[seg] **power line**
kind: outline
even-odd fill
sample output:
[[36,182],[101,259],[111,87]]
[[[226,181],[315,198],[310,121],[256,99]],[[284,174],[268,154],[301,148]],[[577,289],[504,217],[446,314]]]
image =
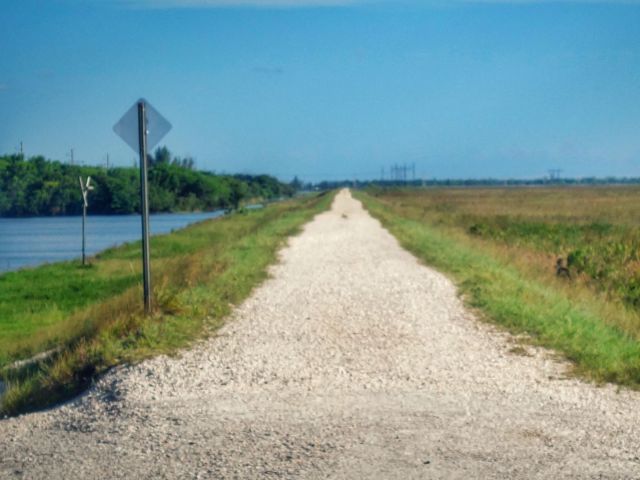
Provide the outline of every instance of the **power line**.
[[416,171],[415,162],[410,165],[406,163],[401,165],[395,164],[390,167],[390,176],[389,181],[400,183],[400,182],[405,183],[410,179],[415,182],[416,178]]
[[550,169],[548,170],[549,176],[550,181],[552,181],[560,179],[560,176],[563,171],[564,170],[560,169],[554,168],[556,169]]

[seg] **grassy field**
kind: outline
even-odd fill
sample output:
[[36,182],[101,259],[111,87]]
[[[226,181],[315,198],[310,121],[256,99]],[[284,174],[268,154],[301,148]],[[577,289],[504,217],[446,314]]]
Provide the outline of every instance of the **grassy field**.
[[[152,238],[152,283],[156,302],[154,315],[145,318],[142,312],[140,276],[140,244],[136,243],[108,250],[93,258],[89,267],[84,268],[76,262],[66,262],[0,275],[0,376],[9,386],[0,406],[0,413],[11,414],[45,406],[75,394],[84,388],[99,374],[117,364],[134,361],[160,353],[170,353],[192,341],[214,331],[233,305],[244,299],[257,284],[265,278],[268,265],[274,261],[277,250],[286,239],[316,214],[329,206],[332,195],[322,195],[270,205],[265,209],[233,214],[224,218],[203,222],[171,234]],[[16,368],[12,363],[51,349],[61,350],[47,359]]]
[[[375,189],[357,195],[365,205],[406,247],[428,263],[449,274],[456,280],[469,304],[483,312],[485,318],[500,324],[517,333],[527,332],[533,342],[557,349],[576,364],[576,371],[597,381],[610,381],[633,386],[640,384],[640,187],[574,187],[570,188]],[[557,277],[555,267],[557,258],[563,258],[571,274],[571,279]]]

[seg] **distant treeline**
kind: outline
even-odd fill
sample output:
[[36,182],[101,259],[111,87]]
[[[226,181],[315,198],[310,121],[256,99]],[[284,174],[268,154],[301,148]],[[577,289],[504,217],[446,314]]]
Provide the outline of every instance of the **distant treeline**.
[[454,187],[509,186],[548,186],[553,185],[557,186],[568,185],[615,185],[640,184],[640,178],[634,177],[587,177],[583,178],[559,178],[551,179],[547,178],[531,179],[494,179],[490,178],[484,179],[421,179],[402,181],[383,181],[379,180],[361,181],[357,180],[325,181],[313,184],[303,184],[302,188],[311,190],[312,189],[325,190],[346,187],[364,188],[372,186],[393,187],[450,186]]
[[[95,188],[89,195],[89,212],[103,214],[125,214],[138,212],[140,203],[139,184],[139,169],[134,167],[116,167],[107,169],[102,167],[72,165],[50,160],[37,156],[26,159],[21,155],[0,155],[0,216],[9,217],[67,215],[79,214],[82,210],[81,196],[78,177],[90,175]],[[210,210],[221,208],[236,208],[243,202],[255,199],[271,199],[292,195],[296,192],[293,186],[279,182],[276,178],[265,175],[221,175],[195,170],[193,159],[173,157],[167,148],[162,147],[149,156],[149,203],[151,212]]]

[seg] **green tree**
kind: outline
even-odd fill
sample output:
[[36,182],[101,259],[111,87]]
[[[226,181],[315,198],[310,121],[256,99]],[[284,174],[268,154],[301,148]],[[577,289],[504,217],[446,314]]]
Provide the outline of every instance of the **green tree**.
[[[48,160],[40,156],[26,160],[20,155],[0,155],[0,216],[69,215],[79,214],[82,209],[82,200],[77,177],[92,177],[95,188],[90,197],[89,213],[122,214],[139,212],[140,203],[139,171],[136,167],[106,169],[98,167],[71,165]],[[227,176],[194,170],[195,162],[191,157],[183,158],[173,157],[167,147],[160,147],[150,156],[149,183],[150,211],[157,212],[207,210],[232,206],[236,209],[244,201],[275,198],[291,194],[294,189],[267,175],[254,176],[250,175]]]

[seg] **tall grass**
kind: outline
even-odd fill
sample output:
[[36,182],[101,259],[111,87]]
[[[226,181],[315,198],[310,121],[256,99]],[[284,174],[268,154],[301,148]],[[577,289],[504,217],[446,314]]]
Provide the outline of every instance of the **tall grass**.
[[[97,375],[117,364],[136,361],[160,353],[169,353],[217,329],[233,305],[245,298],[256,285],[266,277],[268,265],[274,261],[278,249],[286,239],[316,214],[329,206],[332,196],[325,195],[271,205],[263,210],[247,212],[198,224],[172,234],[152,239],[152,282],[156,304],[154,315],[143,316],[139,280],[139,245],[131,244],[105,252],[93,260],[91,269],[81,270],[71,262],[10,274],[18,282],[4,308],[12,313],[13,323],[3,322],[5,332],[14,339],[2,338],[6,349],[0,376],[9,384],[0,409],[3,414],[13,414],[47,406],[77,393],[90,384]],[[101,293],[79,299],[67,299],[80,279],[106,283],[107,287]],[[61,351],[44,360],[13,369],[8,362],[53,347],[61,347]],[[62,275],[44,291],[29,283],[39,281],[57,269],[70,274],[67,279]],[[29,312],[32,299],[34,307],[28,324],[20,325],[20,312]]]
[[[451,275],[459,286],[468,304],[484,313],[484,317],[517,333],[528,333],[533,342],[556,349],[573,362],[578,373],[597,381],[607,381],[640,387],[640,332],[637,312],[618,298],[593,289],[588,281],[565,282],[556,278],[551,261],[557,253],[531,247],[525,234],[522,242],[509,242],[469,232],[467,225],[475,223],[482,214],[488,219],[497,212],[504,217],[501,221],[508,225],[511,218],[517,223],[528,217],[526,213],[530,208],[534,217],[545,218],[539,207],[548,192],[538,189],[535,193],[518,191],[439,191],[431,192],[409,191],[375,192],[378,197],[359,193],[358,197],[375,217],[398,238],[401,244],[426,262]],[[452,198],[469,201],[467,209],[456,206]],[[582,211],[579,223],[591,221],[587,212]],[[553,202],[549,202],[547,213],[555,216]],[[532,195],[536,199],[525,206],[527,195]],[[522,202],[509,202],[512,195]],[[551,192],[551,196],[567,194],[563,192]],[[587,196],[596,195],[590,191],[584,191]],[[510,215],[510,205],[516,205]]]
[[520,252],[524,256],[536,256],[549,267],[548,272],[552,272],[557,258],[561,257],[568,265],[577,283],[588,285],[594,293],[606,295],[613,301],[619,301],[635,309],[640,308],[640,205],[640,186],[618,187],[506,188],[379,190],[374,193],[412,218],[422,220],[432,225],[465,233],[473,238]]

